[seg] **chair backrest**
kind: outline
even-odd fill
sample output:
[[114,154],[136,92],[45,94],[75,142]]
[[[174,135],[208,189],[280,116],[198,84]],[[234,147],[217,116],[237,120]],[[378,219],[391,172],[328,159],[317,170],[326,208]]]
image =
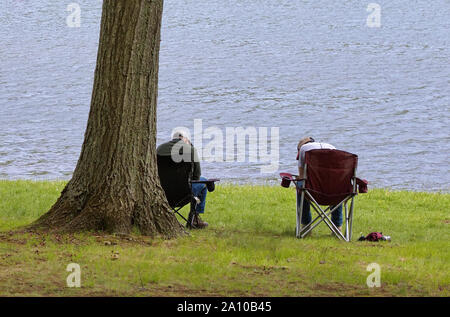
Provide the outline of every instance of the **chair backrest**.
[[159,174],[161,184],[165,192],[170,207],[182,207],[190,202],[192,193],[191,184],[193,169],[193,163],[183,161],[179,163],[174,162],[171,156],[163,156],[157,155],[158,174]]
[[307,178],[305,186],[310,192],[314,199],[321,205],[335,205],[339,203],[344,199],[355,192],[355,188],[352,182],[356,176],[356,172],[358,160],[358,156],[354,154],[339,150],[319,149],[307,151],[305,154],[306,178]]

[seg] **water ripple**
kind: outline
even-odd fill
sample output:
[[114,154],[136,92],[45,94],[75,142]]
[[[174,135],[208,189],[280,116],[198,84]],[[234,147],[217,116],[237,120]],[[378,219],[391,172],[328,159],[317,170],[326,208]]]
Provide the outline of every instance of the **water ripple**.
[[[359,154],[360,159],[359,174],[370,181],[373,186],[400,189],[449,191],[450,114],[450,48],[448,35],[450,3],[403,0],[383,3],[382,29],[366,28],[366,5],[356,0],[333,3],[332,11],[327,1],[206,1],[165,1],[161,47],[158,122],[158,144],[167,139],[174,126],[186,126],[193,129],[193,119],[203,119],[203,129],[214,126],[224,131],[226,127],[280,127],[280,170],[296,172],[295,150],[298,139],[305,135],[313,135],[317,139],[331,142],[339,148]],[[78,0],[82,10],[82,28],[70,29],[65,24],[67,3],[56,1],[38,1],[16,1],[0,12],[0,154],[0,178],[65,179],[70,177],[78,158],[88,115],[97,51],[101,1]],[[248,162],[238,163],[204,163],[203,171],[209,176],[217,176],[226,181],[278,183],[277,173],[260,175],[261,164]]]

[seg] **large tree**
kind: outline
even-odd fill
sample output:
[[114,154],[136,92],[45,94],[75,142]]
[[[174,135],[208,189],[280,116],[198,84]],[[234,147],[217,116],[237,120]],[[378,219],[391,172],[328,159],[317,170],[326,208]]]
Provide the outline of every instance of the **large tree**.
[[80,157],[72,178],[62,192],[55,205],[31,227],[46,228],[68,232],[88,230],[101,230],[112,232],[129,233],[134,226],[144,235],[162,235],[166,237],[176,237],[184,231],[169,207],[158,177],[156,161],[156,117],[160,40],[163,0],[104,0],[98,53],[90,111],[85,137]]

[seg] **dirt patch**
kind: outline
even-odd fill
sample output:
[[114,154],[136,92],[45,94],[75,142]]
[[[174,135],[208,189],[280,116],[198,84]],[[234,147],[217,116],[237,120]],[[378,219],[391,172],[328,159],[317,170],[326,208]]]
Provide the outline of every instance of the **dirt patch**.
[[95,238],[96,242],[102,245],[109,246],[119,245],[122,246],[137,246],[135,245],[144,246],[150,246],[155,247],[160,246],[160,241],[154,240],[149,237],[144,236],[124,235],[99,235],[97,234],[93,236]]
[[18,237],[17,238],[16,233],[12,232],[2,232],[4,233],[0,233],[0,240],[1,242],[5,242],[13,244],[25,245],[27,243],[27,239],[26,239],[22,237]]
[[392,294],[386,290],[385,284],[375,290],[371,289],[364,285],[352,285],[341,283],[332,282],[334,283],[320,284],[316,284],[312,286],[311,290],[314,296],[342,296],[340,295],[349,296],[361,296],[368,295],[373,296],[377,295],[382,296],[392,296]]
[[261,274],[265,275],[270,274],[276,271],[285,271],[289,270],[289,267],[283,266],[264,266],[246,265],[242,265],[238,263],[234,262],[232,262],[229,264],[248,270],[250,270],[257,274]]
[[36,246],[45,247],[47,243],[60,244],[62,245],[67,244],[80,246],[92,244],[91,238],[94,238],[97,243],[106,246],[110,245],[133,246],[144,246],[159,247],[163,242],[166,247],[171,247],[173,242],[169,241],[164,241],[145,236],[116,234],[112,235],[96,232],[89,234],[80,235],[76,234],[64,234],[43,232],[27,231],[13,231],[0,233],[0,242],[5,242],[11,244],[22,245],[26,245],[29,241],[33,241],[33,245]]

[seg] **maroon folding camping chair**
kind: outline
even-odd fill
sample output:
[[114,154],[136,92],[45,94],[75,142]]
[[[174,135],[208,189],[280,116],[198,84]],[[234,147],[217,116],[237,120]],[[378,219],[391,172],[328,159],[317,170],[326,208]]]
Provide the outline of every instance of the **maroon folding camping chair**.
[[[304,178],[300,179],[294,175],[287,173],[281,173],[283,187],[288,187],[292,181],[300,194],[300,205],[297,200],[297,219],[296,234],[297,238],[303,238],[319,224],[323,221],[338,238],[348,242],[351,241],[354,206],[354,198],[357,194],[357,185],[360,193],[367,192],[367,181],[356,177],[358,157],[354,154],[338,150],[318,149],[305,152]],[[329,215],[341,205],[344,205],[345,233],[344,235],[332,222]],[[318,216],[301,229],[301,223],[304,199],[308,200]],[[347,209],[347,202],[351,200],[349,211]],[[325,210],[320,206],[328,206]]]

